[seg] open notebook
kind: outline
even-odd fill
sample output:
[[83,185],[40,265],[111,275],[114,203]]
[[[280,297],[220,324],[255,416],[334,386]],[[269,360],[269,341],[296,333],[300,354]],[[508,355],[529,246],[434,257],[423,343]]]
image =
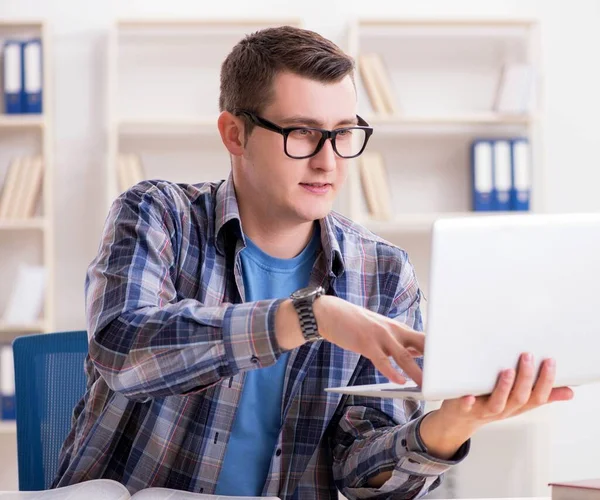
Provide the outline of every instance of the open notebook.
[[[259,500],[259,497],[241,497],[214,495],[187,492],[165,488],[149,488],[130,495],[127,489],[117,481],[105,479],[96,479],[73,485],[51,490],[23,492],[18,491],[6,492],[0,492],[0,500],[77,500],[83,499],[88,500],[190,500],[230,500],[242,498]],[[276,497],[260,497],[261,500],[280,500]]]

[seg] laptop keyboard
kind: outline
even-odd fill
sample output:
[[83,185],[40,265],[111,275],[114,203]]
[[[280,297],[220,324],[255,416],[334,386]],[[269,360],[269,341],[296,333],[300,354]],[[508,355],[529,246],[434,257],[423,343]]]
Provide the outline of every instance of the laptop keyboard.
[[385,388],[380,390],[383,392],[395,392],[399,391],[406,392],[421,392],[421,387],[417,386],[411,386],[413,387],[401,388]]

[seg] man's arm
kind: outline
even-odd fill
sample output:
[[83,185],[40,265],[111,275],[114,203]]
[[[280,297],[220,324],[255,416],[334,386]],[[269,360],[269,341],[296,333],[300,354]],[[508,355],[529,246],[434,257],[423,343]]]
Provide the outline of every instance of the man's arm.
[[[433,447],[429,449],[424,443],[421,437],[424,404],[413,400],[398,400],[350,396],[346,401],[333,434],[332,447],[334,462],[334,475],[338,488],[348,498],[367,498],[377,495],[394,495],[400,498],[416,498],[435,488],[440,484],[442,474],[453,465],[460,462],[468,453],[470,442],[462,443],[450,457],[437,456]],[[395,274],[397,278],[396,291],[389,315],[398,321],[418,331],[422,330],[422,321],[420,311],[420,293],[413,269],[406,255],[402,253],[401,267]],[[357,378],[353,383],[357,385],[388,382],[386,378],[367,360],[363,359],[361,368]]]
[[131,189],[115,201],[108,217],[98,255],[90,265],[86,280],[86,301],[90,356],[96,367],[111,389],[135,400],[201,391],[225,378],[233,376],[239,372],[274,364],[281,352],[275,337],[275,318],[280,299],[233,305],[227,304],[209,307],[194,299],[179,299],[174,283],[179,271],[176,256],[190,250],[178,248],[182,236],[180,222],[175,220],[173,205],[185,201],[178,202],[177,193],[166,196],[158,187],[146,182]]

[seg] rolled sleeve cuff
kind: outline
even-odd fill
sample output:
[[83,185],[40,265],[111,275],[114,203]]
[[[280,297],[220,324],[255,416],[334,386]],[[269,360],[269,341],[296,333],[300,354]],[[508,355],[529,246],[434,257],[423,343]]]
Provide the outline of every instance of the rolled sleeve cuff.
[[275,364],[281,355],[281,350],[277,342],[275,332],[275,314],[284,299],[277,299],[237,304],[226,311],[223,324],[223,336],[225,352],[231,375],[241,371],[265,367]]
[[419,431],[421,423],[425,415],[406,424],[405,432],[405,438],[397,440],[396,447],[396,454],[398,458],[398,463],[397,467],[410,474],[416,474],[426,476],[437,476],[445,473],[448,469],[464,460],[469,453],[471,440],[467,440],[459,449],[455,455],[449,460],[440,459],[429,454],[427,449],[422,440]]

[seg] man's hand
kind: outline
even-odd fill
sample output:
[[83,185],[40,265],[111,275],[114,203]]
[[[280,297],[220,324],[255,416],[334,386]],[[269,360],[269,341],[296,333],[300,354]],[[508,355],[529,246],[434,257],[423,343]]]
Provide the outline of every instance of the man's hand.
[[543,361],[537,381],[534,369],[534,361],[530,354],[522,354],[517,372],[513,369],[504,370],[500,375],[493,393],[488,396],[469,396],[444,401],[439,409],[430,413],[423,419],[420,429],[421,436],[431,455],[446,459],[451,458],[465,441],[484,425],[518,415],[552,402],[570,400],[573,396],[573,390],[567,387],[553,388],[556,370],[554,361],[550,359]]
[[[392,364],[389,359],[391,356],[401,369],[419,386],[422,382],[422,371],[413,358],[422,354],[424,349],[424,334],[416,331],[391,319],[333,296],[324,295],[315,300],[313,308],[320,334],[328,341],[344,349],[358,353],[371,360],[375,367],[392,382],[403,384],[407,381]],[[276,315],[276,335],[281,349],[291,349],[303,344],[304,340],[301,334],[297,315],[290,301],[285,301]]]

